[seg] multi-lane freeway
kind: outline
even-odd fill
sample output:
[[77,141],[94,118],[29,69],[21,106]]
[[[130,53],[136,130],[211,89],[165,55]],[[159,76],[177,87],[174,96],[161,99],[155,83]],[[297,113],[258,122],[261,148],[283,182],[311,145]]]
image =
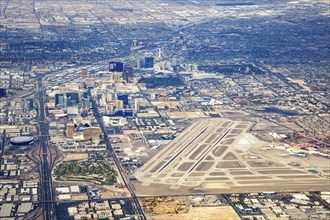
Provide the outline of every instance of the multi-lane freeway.
[[2,135],[1,139],[2,137],[2,143],[0,147],[1,147],[0,151],[1,149],[0,160],[0,164],[2,164],[2,159],[4,154],[4,150],[6,138],[6,131],[4,128]]
[[48,143],[49,136],[48,125],[45,115],[44,100],[43,88],[42,83],[42,77],[38,77],[37,80],[38,85],[37,89],[39,105],[38,111],[39,127],[39,146],[41,149],[42,154],[40,164],[40,189],[41,193],[40,196],[40,200],[43,201],[43,214],[45,220],[51,220],[56,218],[55,211],[55,205],[53,197],[54,194],[52,186],[51,167],[50,169],[48,158],[50,151]]
[[[56,212],[54,193],[52,182],[51,170],[55,163],[52,157],[53,150],[50,147],[48,142],[49,140],[49,132],[48,123],[46,119],[45,114],[44,99],[45,101],[43,85],[42,83],[43,77],[59,72],[57,71],[51,71],[40,75],[37,78],[38,117],[39,127],[39,133],[38,146],[36,151],[38,151],[37,156],[39,158],[35,158],[35,162],[39,165],[40,179],[40,202],[42,205],[43,216],[45,220],[51,220],[56,219]],[[119,160],[116,156],[108,138],[106,134],[105,138],[106,145],[109,152],[112,156],[115,164],[123,181],[131,195],[131,197],[134,203],[138,213],[141,219],[146,219],[137,197],[133,191],[132,187],[127,180],[123,169]],[[96,118],[101,129],[104,135],[106,131],[105,127],[102,121],[101,115],[99,114],[97,106],[93,99],[92,101],[93,105],[93,110]]]

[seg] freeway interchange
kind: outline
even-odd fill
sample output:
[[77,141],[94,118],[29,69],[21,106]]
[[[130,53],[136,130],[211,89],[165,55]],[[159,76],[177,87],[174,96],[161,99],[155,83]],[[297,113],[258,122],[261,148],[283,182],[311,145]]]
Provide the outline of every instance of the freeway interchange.
[[[49,144],[49,125],[46,118],[45,113],[44,98],[44,91],[42,83],[43,77],[44,75],[37,77],[37,82],[38,112],[39,134],[38,145],[34,151],[32,158],[37,164],[40,176],[40,204],[43,204],[40,208],[43,214],[43,218],[47,220],[56,219],[56,201],[55,194],[53,186],[52,177],[52,168],[54,167],[55,163],[59,156],[58,152],[54,151]],[[107,149],[109,153],[112,157],[115,165],[120,176],[124,184],[128,190],[130,194],[138,215],[139,215],[140,219],[146,219],[141,206],[140,205],[138,199],[126,177],[123,169],[118,158],[117,157],[106,134],[106,129],[102,121],[102,117],[99,112],[95,101],[93,99],[89,100],[92,102],[94,115],[100,127],[103,134]],[[56,154],[55,159],[53,158],[52,154]]]
[[55,203],[53,203],[54,199],[54,193],[52,185],[52,180],[50,162],[48,156],[50,152],[48,141],[48,124],[45,116],[44,99],[42,81],[42,77],[38,77],[37,80],[38,85],[38,89],[39,111],[38,110],[39,118],[39,148],[40,146],[42,156],[40,156],[40,185],[41,190],[40,199],[43,203],[42,207],[43,209],[43,213],[44,219],[49,220],[54,219],[55,215]]

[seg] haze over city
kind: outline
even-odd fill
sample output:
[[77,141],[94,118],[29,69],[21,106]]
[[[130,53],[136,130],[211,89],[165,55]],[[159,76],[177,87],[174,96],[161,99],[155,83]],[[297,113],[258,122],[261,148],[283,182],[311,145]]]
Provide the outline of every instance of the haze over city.
[[54,220],[112,219],[161,220],[173,219],[216,220],[330,219],[330,211],[330,1],[323,0],[146,0],[0,0],[0,219],[13,220],[19,219]]

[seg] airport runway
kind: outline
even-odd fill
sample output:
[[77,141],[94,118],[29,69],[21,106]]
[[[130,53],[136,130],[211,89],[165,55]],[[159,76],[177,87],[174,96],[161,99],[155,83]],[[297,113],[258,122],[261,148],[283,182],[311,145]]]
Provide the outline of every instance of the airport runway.
[[[247,189],[252,189],[259,188],[259,191],[266,191],[279,185],[283,186],[282,190],[301,187],[304,188],[308,187],[318,189],[327,189],[330,178],[311,173],[301,168],[292,167],[284,161],[290,161],[286,158],[281,161],[274,161],[270,158],[251,152],[251,148],[266,146],[270,144],[259,140],[248,132],[254,124],[253,122],[226,119],[221,118],[219,119],[202,119],[197,121],[193,124],[161,150],[152,158],[134,173],[134,175],[138,181],[136,185],[137,191],[140,195],[151,193],[153,188],[164,187],[172,194],[176,191],[181,194],[183,189],[187,189],[193,193],[199,191],[224,193],[224,192],[234,191],[241,192]],[[155,189],[155,195],[158,195]]]

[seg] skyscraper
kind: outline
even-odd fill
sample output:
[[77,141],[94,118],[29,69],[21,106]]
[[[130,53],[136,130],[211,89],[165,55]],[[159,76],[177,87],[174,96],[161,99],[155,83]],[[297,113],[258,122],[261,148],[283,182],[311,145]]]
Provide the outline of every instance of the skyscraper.
[[0,88],[0,97],[6,96],[6,89],[4,88]]
[[141,68],[141,61],[138,59],[136,62],[136,68],[139,69]]
[[64,98],[64,94],[56,94],[55,97],[55,106],[58,108],[64,108],[66,107]]
[[121,100],[116,100],[115,102],[115,106],[117,110],[122,110],[123,108],[123,101]]
[[113,62],[109,62],[109,71],[112,72],[123,72],[124,68],[124,64],[121,62],[117,62],[111,61]]
[[82,95],[82,108],[89,108],[89,94],[86,92],[85,91]]
[[123,75],[123,79],[127,82],[129,81],[129,79],[133,77],[133,67],[127,67],[125,66]]
[[83,79],[84,77],[84,79],[88,77],[88,68],[82,68],[81,71],[81,75]]
[[121,82],[122,81],[122,77],[123,73],[121,72],[110,72],[110,79],[116,82]]
[[135,98],[134,101],[134,110],[135,112],[139,112],[140,108],[139,98]]
[[120,94],[122,95],[118,95],[118,100],[122,100],[124,105],[128,105],[128,95],[126,94]]
[[34,101],[31,97],[31,99],[28,99],[28,100],[29,109],[28,107],[29,111],[33,110],[34,106]]
[[158,48],[157,53],[157,58],[160,59],[162,58],[162,52],[161,48]]
[[67,106],[76,106],[79,102],[79,93],[75,93],[71,92],[73,93],[67,93],[66,95],[67,99],[66,104],[67,102]]
[[114,106],[115,108],[114,103],[108,103],[106,106],[106,113],[108,114],[112,114],[114,111]]
[[154,58],[152,57],[145,57],[144,67],[147,68],[153,68],[154,64]]
[[67,137],[73,138],[74,134],[74,124],[67,124]]

